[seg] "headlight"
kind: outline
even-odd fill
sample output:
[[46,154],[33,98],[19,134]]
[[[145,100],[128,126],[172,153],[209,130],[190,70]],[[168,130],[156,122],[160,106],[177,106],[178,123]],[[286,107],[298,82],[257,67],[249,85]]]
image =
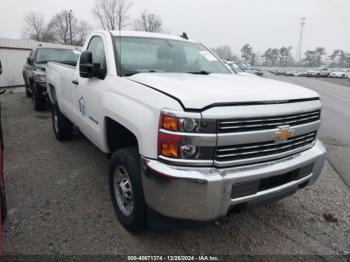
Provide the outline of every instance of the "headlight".
[[161,114],[160,124],[160,128],[171,131],[179,132],[194,133],[216,133],[216,121],[214,120],[195,119],[189,118],[183,118],[165,114]]
[[41,72],[39,74],[38,72],[34,74],[34,78],[35,82],[46,82],[46,74]]
[[[161,112],[160,118],[158,136],[158,155],[162,158],[178,160],[200,161],[204,161],[203,164],[210,164],[213,159],[215,146],[216,146],[216,120],[206,119],[198,119],[198,115],[184,114],[179,115],[165,112]],[[188,116],[193,117],[193,118],[186,117]]]
[[181,123],[183,124],[181,125],[183,130],[187,132],[192,132],[196,131],[196,130],[199,126],[199,121],[194,119],[183,119]]

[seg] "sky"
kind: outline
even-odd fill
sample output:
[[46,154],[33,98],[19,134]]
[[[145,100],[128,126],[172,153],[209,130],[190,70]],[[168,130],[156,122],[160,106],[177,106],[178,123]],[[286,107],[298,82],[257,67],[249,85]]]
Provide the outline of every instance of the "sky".
[[[350,0],[215,0],[128,0],[133,3],[129,13],[132,18],[137,18],[142,11],[146,9],[160,16],[166,30],[173,34],[187,33],[190,38],[197,40],[210,47],[215,47],[223,45],[230,45],[235,53],[239,55],[239,50],[244,44],[248,43],[253,47],[255,52],[262,53],[270,47],[292,46],[295,54],[298,41],[300,28],[300,17],[306,17],[303,49],[313,49],[319,46],[326,47],[329,55],[334,49],[343,49],[350,52]],[[64,9],[72,9],[76,16],[89,22],[95,29],[99,29],[99,25],[92,12],[95,0],[0,0],[0,37],[15,38],[21,38],[21,27],[25,13],[32,11],[43,13],[47,20],[54,14]]]

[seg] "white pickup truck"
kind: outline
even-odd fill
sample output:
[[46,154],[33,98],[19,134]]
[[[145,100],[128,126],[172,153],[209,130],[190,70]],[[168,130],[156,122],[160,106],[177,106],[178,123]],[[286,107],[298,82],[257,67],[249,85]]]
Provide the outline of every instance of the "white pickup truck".
[[52,115],[54,133],[59,141],[71,138],[74,125],[101,150],[111,156],[110,172],[110,189],[117,216],[123,225],[130,230],[139,230],[147,226],[147,211],[151,211],[172,218],[196,221],[210,221],[226,215],[231,209],[247,207],[279,200],[316,181],[320,174],[325,160],[325,149],[316,136],[321,122],[321,102],[317,93],[299,86],[262,78],[240,76],[230,71],[217,56],[200,43],[180,37],[159,34],[136,32],[116,32],[100,31],[92,34],[84,46],[77,67],[56,63],[49,63],[47,67],[47,86],[50,99],[53,106]]

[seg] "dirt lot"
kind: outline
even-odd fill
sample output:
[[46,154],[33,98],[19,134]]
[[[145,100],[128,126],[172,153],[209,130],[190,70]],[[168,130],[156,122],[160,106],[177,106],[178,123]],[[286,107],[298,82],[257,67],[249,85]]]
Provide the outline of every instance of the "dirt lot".
[[[200,229],[186,230],[182,229],[161,231],[151,230],[136,234],[129,233],[120,225],[113,211],[108,190],[107,170],[110,160],[85,138],[77,135],[72,141],[64,143],[56,141],[52,132],[50,112],[33,112],[31,100],[26,98],[23,93],[8,94],[1,97],[5,143],[5,174],[9,213],[5,228],[4,254],[65,254],[127,254],[131,255],[182,254],[245,254],[249,255],[260,254],[312,254],[316,255],[337,254],[350,254],[350,192],[332,168],[327,164],[321,177],[317,184],[277,203],[240,213],[231,214],[227,217]],[[334,215],[338,222],[326,222],[322,215],[327,211]]]

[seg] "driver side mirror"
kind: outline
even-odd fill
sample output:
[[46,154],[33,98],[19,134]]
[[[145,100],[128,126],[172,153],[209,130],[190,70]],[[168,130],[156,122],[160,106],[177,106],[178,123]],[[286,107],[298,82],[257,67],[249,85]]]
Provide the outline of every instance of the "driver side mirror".
[[92,53],[90,52],[82,52],[80,56],[79,65],[79,67],[80,77],[85,78],[91,78],[93,77],[92,68]]
[[27,63],[28,65],[32,65],[33,63],[33,59],[32,61],[31,57],[28,57],[27,59]]
[[98,63],[93,63],[93,60],[92,53],[87,51],[85,51],[81,53],[79,63],[79,67],[80,77],[85,78],[91,78],[95,77],[100,79],[104,79],[106,75],[107,71],[106,68],[101,68],[101,65]]

